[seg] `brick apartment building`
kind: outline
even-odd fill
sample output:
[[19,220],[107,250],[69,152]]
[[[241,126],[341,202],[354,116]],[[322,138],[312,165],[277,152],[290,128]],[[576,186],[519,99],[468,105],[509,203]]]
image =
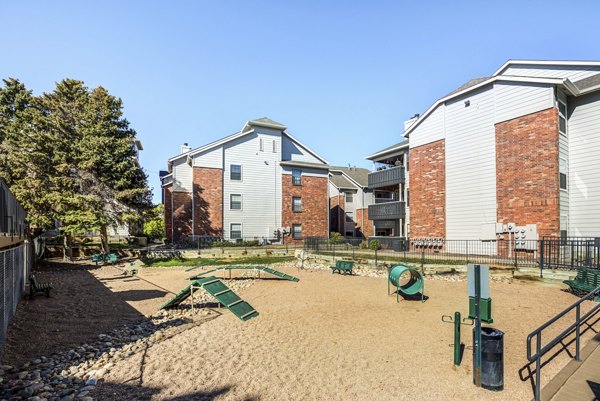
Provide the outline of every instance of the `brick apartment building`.
[[[532,225],[534,237],[553,236],[600,236],[600,175],[598,171],[598,152],[600,145],[600,62],[509,60],[490,76],[473,79],[437,101],[422,115],[407,121],[403,141],[369,156],[375,167],[388,167],[370,174],[370,181],[391,184],[390,188],[398,192],[398,205],[406,224],[404,232],[398,225],[383,235],[400,237],[493,240],[502,237],[509,222],[521,226]],[[394,181],[382,176],[398,169]],[[377,218],[385,222],[385,213]],[[389,208],[389,213],[398,212]]]
[[325,237],[328,233],[328,162],[287,132],[285,126],[267,118],[248,121],[239,132],[192,150],[185,144],[178,155],[168,159],[168,171],[161,174],[165,215],[165,236],[172,241],[180,241],[190,237],[218,237],[227,240],[254,239],[276,241],[281,239],[276,233],[288,232],[282,239],[296,241],[313,236]]
[[331,166],[329,174],[330,218],[330,232],[338,232],[348,238],[366,238],[373,235],[373,223],[369,220],[368,213],[368,206],[375,203],[373,191],[368,188],[368,176],[370,172],[369,169],[353,167],[337,167]]

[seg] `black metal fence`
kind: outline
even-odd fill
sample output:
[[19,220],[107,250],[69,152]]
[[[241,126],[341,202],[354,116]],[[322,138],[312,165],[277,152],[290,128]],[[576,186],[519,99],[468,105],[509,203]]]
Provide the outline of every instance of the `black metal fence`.
[[446,265],[462,265],[470,263],[488,264],[494,266],[540,268],[538,241],[492,241],[470,240],[418,239],[410,239],[394,238],[399,243],[398,250],[388,249],[382,249],[380,243],[374,241],[364,242],[359,239],[342,239],[311,238],[304,241],[305,249],[313,253],[335,257],[347,257],[355,259],[366,259],[375,260],[375,263],[384,263],[388,262]]
[[241,248],[247,250],[254,248],[259,248],[263,250],[287,250],[304,249],[304,244],[305,239],[294,239],[288,235],[277,241],[271,240],[261,237],[245,237],[234,239],[225,239],[215,236],[188,236],[163,248],[178,250],[198,250],[218,248],[226,249],[233,248]]
[[600,238],[576,237],[557,238],[553,237],[544,237],[541,241],[540,247],[541,249],[541,261],[543,268],[560,269],[568,269],[589,268],[600,269]]

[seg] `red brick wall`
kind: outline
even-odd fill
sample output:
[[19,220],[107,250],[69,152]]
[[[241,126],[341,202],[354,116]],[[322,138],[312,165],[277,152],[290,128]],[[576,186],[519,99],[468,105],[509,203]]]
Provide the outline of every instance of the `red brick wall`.
[[[313,236],[328,237],[328,177],[322,177],[302,176],[302,186],[296,186],[292,184],[292,176],[285,173],[282,177],[282,222],[283,226],[292,228],[292,224],[302,224],[303,236],[304,238]],[[292,211],[292,197],[301,195],[303,211],[298,213]]]
[[[362,232],[363,239],[374,235],[373,230],[373,222],[368,219],[368,208],[361,209],[356,209],[356,222],[357,236]],[[365,226],[363,228],[363,221]],[[364,216],[364,220],[363,219]]]
[[409,153],[410,171],[409,177],[410,181],[410,234],[412,238],[446,237],[445,202],[446,187],[445,176],[445,142],[444,139],[410,149]]
[[343,224],[345,216],[345,209],[344,211],[345,203],[345,199],[342,193],[338,197],[337,195],[330,197],[330,225],[329,232],[340,232],[343,236]]
[[176,241],[183,239],[184,237],[192,234],[192,217],[191,213],[192,209],[192,198],[190,193],[172,191],[173,207],[173,240]]
[[496,138],[496,160],[497,216],[498,222],[514,222],[518,225],[537,224],[539,236],[550,235],[559,235],[560,229],[559,190],[559,149],[558,116],[556,108],[552,108],[496,124],[495,128]]
[[194,231],[195,235],[208,236],[222,236],[223,206],[223,170],[213,168],[193,167],[193,174],[194,217]]
[[164,217],[165,219],[164,223],[165,231],[165,236],[171,243],[173,239],[172,236],[172,195],[173,185],[171,184],[163,188],[164,200],[165,213]]

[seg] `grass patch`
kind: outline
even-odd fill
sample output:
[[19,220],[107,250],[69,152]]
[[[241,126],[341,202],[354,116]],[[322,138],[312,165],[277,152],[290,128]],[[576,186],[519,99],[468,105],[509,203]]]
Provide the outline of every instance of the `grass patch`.
[[[219,266],[226,265],[262,265],[269,264],[292,261],[296,258],[292,256],[253,256],[249,257],[230,259],[221,259],[216,262],[211,263],[211,265]],[[147,267],[189,267],[198,266],[215,260],[215,258],[193,258],[189,259],[172,259],[150,260],[145,260],[143,264]]]

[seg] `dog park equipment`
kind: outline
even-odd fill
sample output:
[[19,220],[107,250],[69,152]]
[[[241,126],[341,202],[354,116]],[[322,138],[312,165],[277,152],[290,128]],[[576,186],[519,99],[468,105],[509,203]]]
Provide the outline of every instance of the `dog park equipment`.
[[[396,299],[399,303],[399,294],[407,295],[411,296],[420,293],[421,295],[421,301],[424,302],[424,279],[421,273],[417,269],[408,267],[403,265],[396,265],[389,270],[388,277],[388,296],[390,293],[390,284],[396,287]],[[404,284],[402,284],[402,276],[408,276],[408,281]]]
[[[488,328],[484,329],[485,344],[482,344],[482,326],[481,328],[482,316],[481,303],[482,299],[487,299],[491,301],[489,297],[489,265],[470,264],[467,266],[468,292],[470,303],[473,296],[474,308],[474,316],[468,316],[474,319],[473,340],[473,381],[476,386],[491,390],[498,391],[503,390],[503,337],[504,333],[499,330]],[[491,313],[487,316],[491,319]]]
[[461,320],[461,312],[456,311],[453,318],[448,315],[442,315],[442,321],[446,323],[454,323],[454,342],[453,346],[454,352],[454,366],[460,366],[462,354],[462,349],[464,345],[461,342],[461,334],[460,325],[473,325],[473,320],[469,318],[465,318]]
[[194,289],[202,288],[215,298],[218,302],[224,306],[240,319],[244,321],[248,320],[260,314],[247,302],[243,300],[221,281],[213,276],[209,276],[197,280],[184,288],[169,301],[162,305],[160,309],[170,308],[178,305],[193,294]]
[[341,260],[337,260],[335,266],[329,266],[332,270],[332,274],[338,271],[338,273],[343,274],[349,273],[351,276],[354,265],[354,261]]
[[292,276],[268,267],[264,266],[242,265],[232,265],[230,266],[222,266],[215,269],[200,273],[196,275],[189,277],[190,280],[195,280],[207,274],[212,273],[219,271],[229,271],[229,278],[231,278],[231,270],[252,270],[258,273],[258,278],[260,278],[260,271],[263,271],[273,275],[289,281],[298,282],[299,278]]
[[[481,294],[479,298],[479,309],[481,321],[489,324],[493,323],[492,312],[492,300],[490,297],[489,284],[490,280],[489,269],[489,265],[479,265],[480,277],[479,281],[480,285]],[[468,317],[475,320],[475,301],[476,297],[475,292],[475,265],[470,264],[467,268],[467,273],[469,304],[469,313]]]
[[211,259],[213,260],[209,260],[200,265],[194,266],[187,269],[184,271],[191,271],[199,268],[216,264],[219,260],[220,259]]

